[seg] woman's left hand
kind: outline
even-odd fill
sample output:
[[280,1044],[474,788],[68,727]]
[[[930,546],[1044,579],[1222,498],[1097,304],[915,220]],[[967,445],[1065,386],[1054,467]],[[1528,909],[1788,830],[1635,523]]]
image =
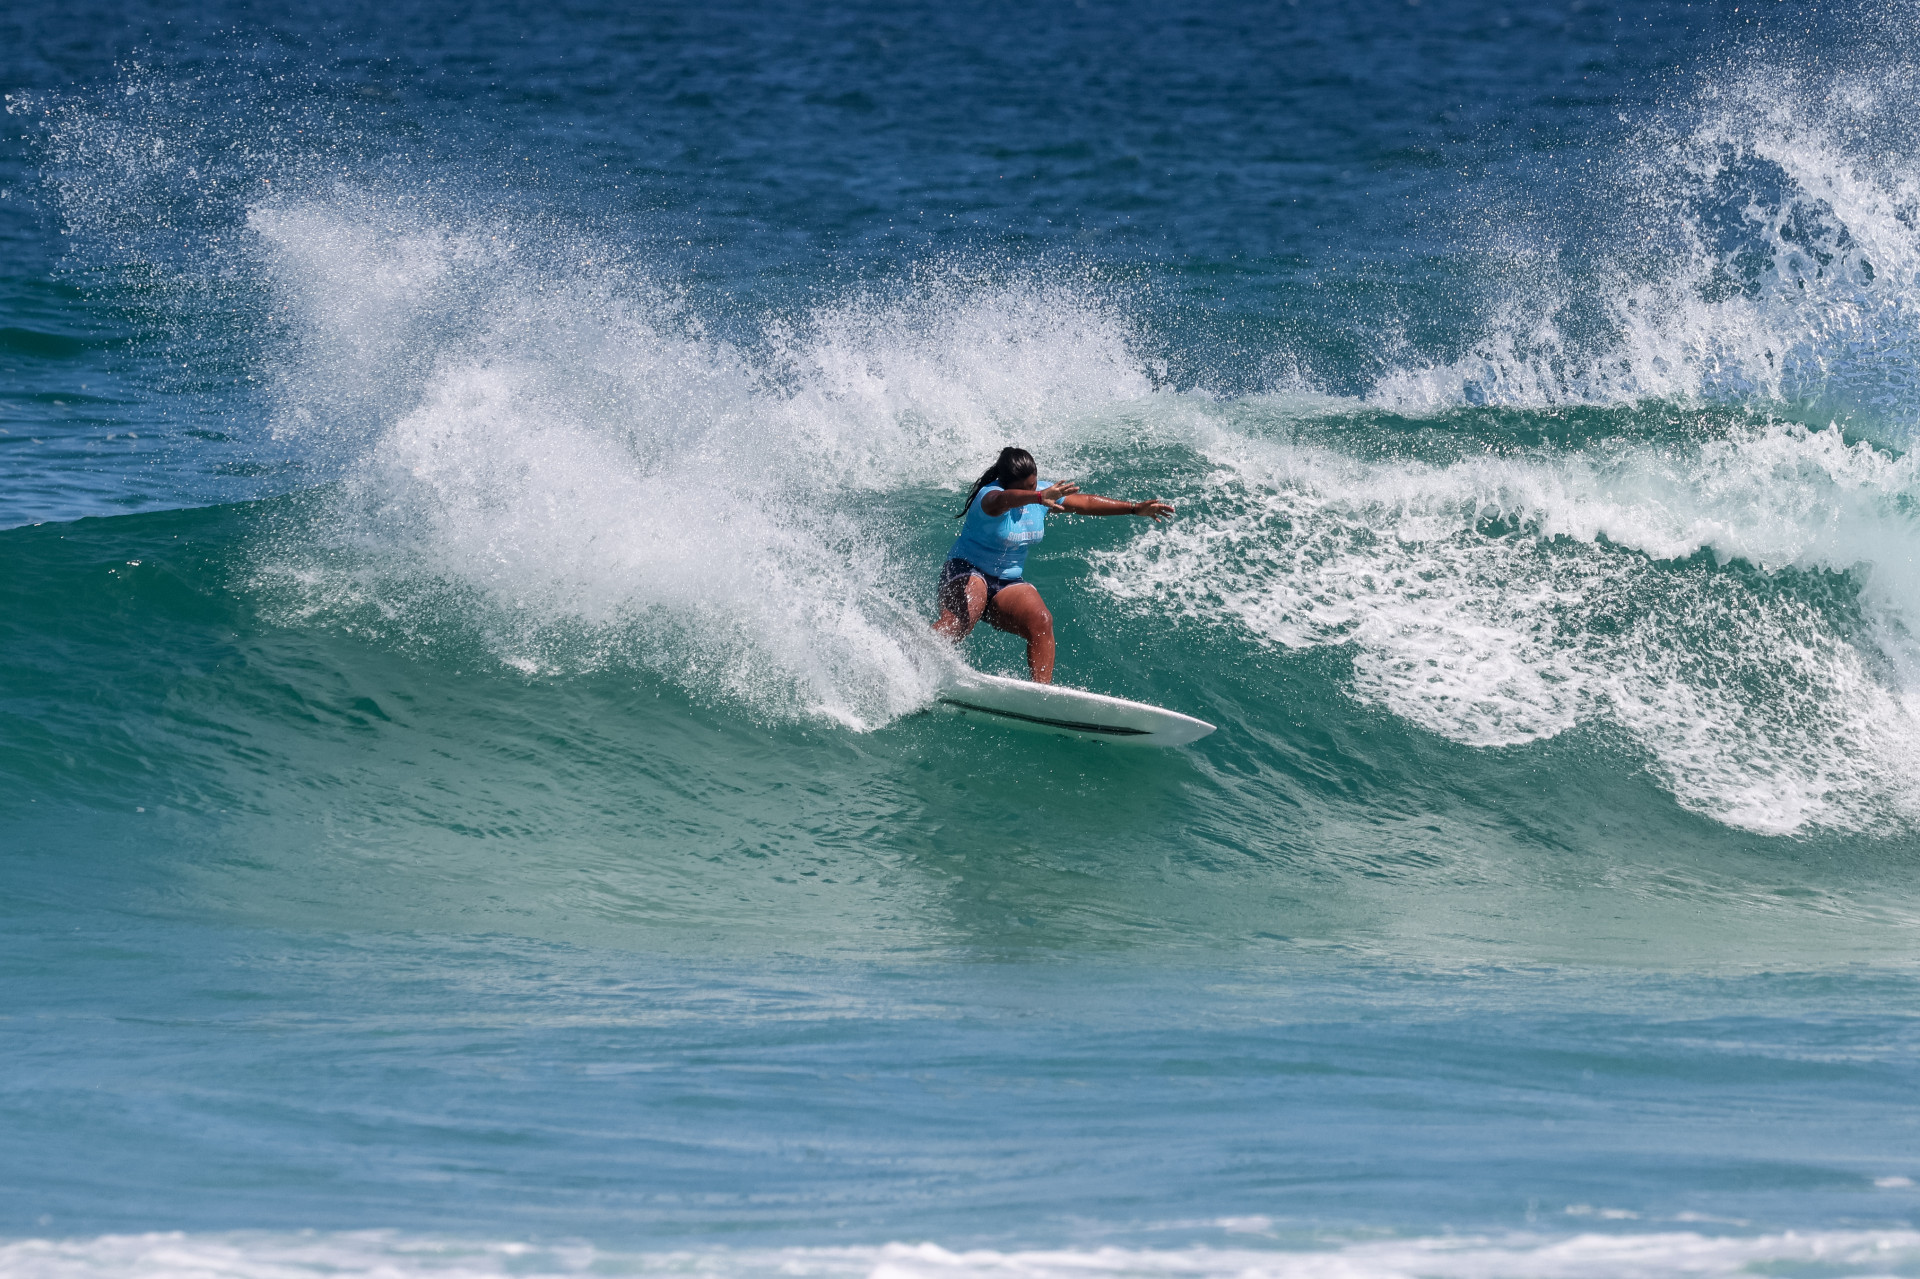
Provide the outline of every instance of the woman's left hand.
[[1158,522],[1175,514],[1175,508],[1158,498],[1133,503],[1133,513]]

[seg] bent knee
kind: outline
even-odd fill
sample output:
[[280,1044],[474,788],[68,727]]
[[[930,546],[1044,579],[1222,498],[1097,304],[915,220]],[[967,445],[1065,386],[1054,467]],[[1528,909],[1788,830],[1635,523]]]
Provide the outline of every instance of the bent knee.
[[1053,619],[1050,611],[1043,607],[1037,607],[1029,611],[1023,611],[1017,619],[1019,631],[1028,639],[1038,639],[1050,637],[1053,633]]

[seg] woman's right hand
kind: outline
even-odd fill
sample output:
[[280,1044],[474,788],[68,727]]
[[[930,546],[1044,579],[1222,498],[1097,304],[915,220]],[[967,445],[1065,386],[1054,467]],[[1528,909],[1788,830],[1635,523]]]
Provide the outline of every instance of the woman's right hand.
[[1070,482],[1061,482],[1038,491],[1037,497],[1048,509],[1057,512],[1063,512],[1065,508],[1060,503],[1061,499],[1079,493],[1077,484]]

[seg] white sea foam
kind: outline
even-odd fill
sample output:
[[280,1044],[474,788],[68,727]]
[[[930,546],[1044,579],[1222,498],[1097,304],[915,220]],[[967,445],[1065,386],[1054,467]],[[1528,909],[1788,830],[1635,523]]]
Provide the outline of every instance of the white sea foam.
[[281,379],[279,428],[340,450],[348,479],[322,540],[354,551],[351,571],[318,571],[304,547],[273,565],[283,581],[299,581],[306,614],[378,601],[387,612],[440,608],[453,592],[485,614],[497,656],[522,670],[629,655],[767,714],[817,714],[857,728],[882,723],[924,701],[944,654],[926,637],[924,565],[898,563],[888,551],[899,539],[873,502],[900,489],[959,486],[1011,438],[1065,463],[1101,431],[1076,429],[1101,409],[1146,397],[1151,386],[1115,313],[1072,290],[1031,281],[985,284],[937,276],[885,297],[856,297],[794,319],[767,319],[751,353],[717,338],[634,265],[608,266],[596,247],[568,241],[530,255],[513,229],[445,225],[389,207],[332,203],[256,209],[250,220],[282,311],[302,334]]
[[[1782,834],[1812,826],[1865,829],[1920,816],[1920,724],[1916,724],[1916,503],[1920,488],[1914,460],[1844,441],[1838,432],[1775,425],[1685,444],[1617,443],[1578,451],[1479,456],[1447,465],[1360,462],[1322,445],[1218,437],[1209,450],[1216,468],[1192,500],[1192,518],[1099,558],[1099,581],[1113,596],[1211,621],[1227,617],[1261,640],[1291,647],[1352,646],[1355,694],[1435,733],[1485,748],[1549,738],[1587,719],[1623,727],[1682,804],[1743,828]],[[1820,607],[1820,574],[1843,574],[1846,606]],[[1780,585],[1786,570],[1801,571],[1795,587]]]
[[383,1232],[201,1235],[151,1234],[68,1240],[23,1240],[0,1245],[0,1272],[21,1279],[297,1279],[315,1276],[377,1276],[381,1279],[603,1275],[688,1276],[704,1279],[1369,1279],[1694,1279],[1762,1273],[1874,1277],[1911,1273],[1920,1260],[1920,1233],[1904,1230],[1856,1230],[1720,1236],[1684,1231],[1626,1234],[1455,1236],[1367,1241],[1331,1247],[1132,1249],[1114,1247],[1024,1251],[950,1250],[928,1243],[858,1247],[622,1252],[585,1245],[463,1241]]

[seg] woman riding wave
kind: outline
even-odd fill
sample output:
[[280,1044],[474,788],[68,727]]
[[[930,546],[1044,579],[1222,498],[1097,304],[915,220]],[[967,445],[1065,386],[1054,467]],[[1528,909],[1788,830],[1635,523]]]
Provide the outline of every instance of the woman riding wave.
[[1049,511],[1087,515],[1139,515],[1157,521],[1174,514],[1174,508],[1159,499],[1131,502],[1080,493],[1074,482],[1041,482],[1034,458],[1025,450],[1009,446],[976,482],[958,518],[965,521],[941,573],[938,597],[941,614],[931,629],[954,642],[964,638],[980,620],[1026,640],[1029,669],[1034,682],[1051,683],[1056,647],[1052,617],[1035,587],[1022,580],[1025,558],[1032,545],[1043,539],[1045,514]]

